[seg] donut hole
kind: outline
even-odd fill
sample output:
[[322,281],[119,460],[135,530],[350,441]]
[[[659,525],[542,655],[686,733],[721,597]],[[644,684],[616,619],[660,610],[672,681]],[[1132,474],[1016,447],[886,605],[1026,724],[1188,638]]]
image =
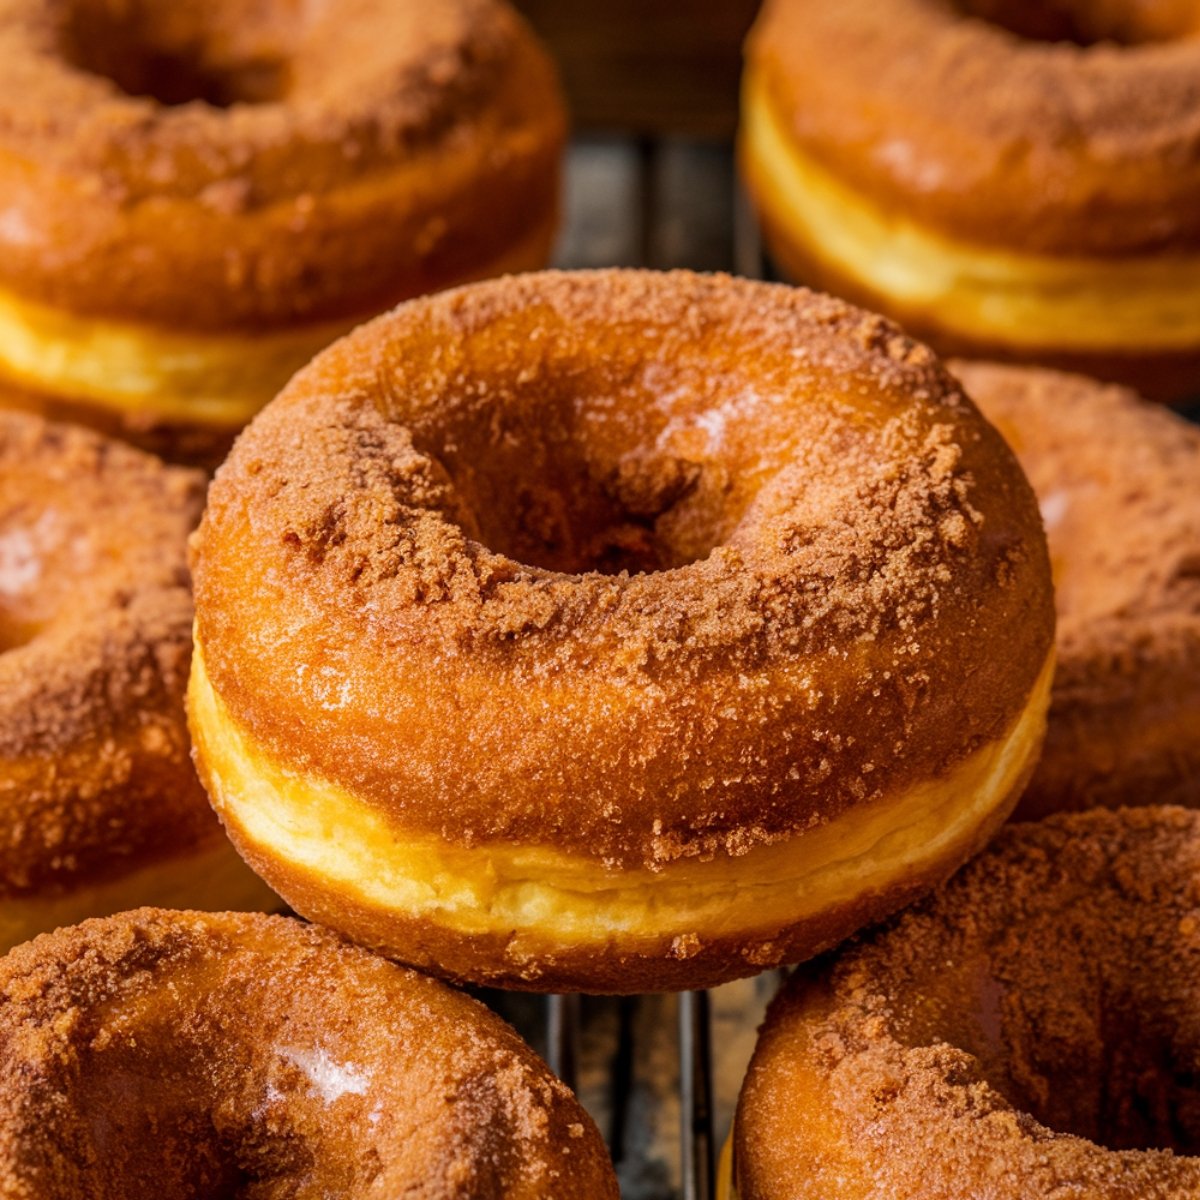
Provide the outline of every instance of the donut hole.
[[1065,42],[1084,47],[1104,43],[1131,46],[1182,39],[1195,34],[1198,24],[1194,5],[1176,0],[1159,0],[1149,3],[1134,3],[1128,0],[1019,0],[952,0],[961,13],[999,26],[1023,39],[1041,42]]
[[661,572],[700,561],[730,540],[746,512],[768,480],[797,458],[795,405],[746,374],[744,362],[721,363],[711,347],[707,364],[665,357],[654,345],[617,348],[597,366],[551,350],[536,364],[514,361],[509,348],[530,342],[519,315],[474,335],[473,353],[489,364],[470,363],[468,378],[446,388],[448,346],[439,342],[434,361],[423,346],[394,347],[383,379],[384,411],[411,431],[416,449],[436,460],[453,481],[470,533],[487,547],[524,565],[568,574]]
[[704,559],[730,539],[757,489],[758,464],[735,448],[714,448],[710,430],[723,423],[731,443],[750,441],[750,430],[728,429],[730,406],[722,405],[674,418],[645,420],[655,407],[647,396],[604,396],[604,409],[587,407],[594,397],[558,396],[518,397],[500,424],[489,428],[479,423],[449,424],[444,435],[423,446],[450,474],[480,541],[489,548],[527,566],[565,573],[637,574],[679,568]]
[[1010,1029],[1007,1070],[1003,1080],[1012,1102],[1053,1130],[1076,1135],[1113,1150],[1167,1150],[1192,1156],[1200,1152],[1200,1046],[1184,1018],[1159,1004],[1147,1006],[1147,997],[1131,989],[1108,989],[1112,981],[1099,980],[1056,1003],[1046,997]]
[[1016,931],[1001,934],[992,951],[972,960],[944,949],[937,966],[956,961],[959,968],[928,982],[918,1038],[960,1046],[978,1059],[987,1081],[1013,1105],[1055,1132],[1077,1136],[1112,1150],[1167,1150],[1186,1155],[1200,1155],[1200,1015],[1193,957],[1167,949],[1178,942],[1178,929],[1148,929],[1146,910],[1102,892],[1084,920],[1070,903]]
[[144,2],[115,5],[95,0],[77,0],[67,19],[62,36],[64,56],[79,70],[106,78],[128,95],[150,98],[167,107],[199,102],[216,108],[281,101],[288,92],[292,43],[298,18],[295,5],[286,3],[254,4],[246,0],[223,0],[206,5],[194,0],[165,4]]
[[546,436],[547,430],[530,427],[520,432],[525,451],[506,465],[481,455],[482,471],[468,466],[470,455],[449,468],[484,546],[527,566],[564,573],[636,574],[671,569],[702,559],[721,541],[724,530],[714,514],[688,513],[699,486],[703,467],[681,458],[629,456],[613,463],[603,463],[587,453],[579,438]]
[[[277,1078],[290,1089],[285,1103],[263,1086],[262,1077],[278,1065],[255,1060],[244,1048],[228,1044],[228,1026],[209,1022],[186,1006],[179,1026],[138,1013],[131,1017],[117,1004],[113,1013],[126,1016],[135,1031],[131,1037],[116,1037],[102,1049],[81,1059],[78,1082],[59,1118],[62,1124],[82,1130],[78,1137],[93,1153],[81,1156],[76,1181],[81,1194],[100,1200],[185,1196],[216,1200],[267,1194],[294,1194],[306,1184],[316,1195],[351,1195],[354,1171],[337,1152],[330,1111],[286,1063]],[[351,1122],[345,1134],[359,1142],[368,1141],[371,1131],[360,1122]],[[213,1069],[213,1046],[224,1046],[222,1066]],[[181,1006],[158,1000],[161,1007],[177,1012]]]

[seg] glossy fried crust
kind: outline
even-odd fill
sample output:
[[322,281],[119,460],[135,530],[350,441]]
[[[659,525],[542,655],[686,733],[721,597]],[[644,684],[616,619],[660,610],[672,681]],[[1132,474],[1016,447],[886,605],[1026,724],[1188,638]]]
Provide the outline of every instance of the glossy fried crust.
[[265,1195],[410,1196],[418,1200],[616,1200],[617,1185],[598,1133],[579,1103],[508,1026],[472,999],[292,920],[240,914],[207,915],[146,909],[44,935],[0,962],[0,1192],[14,1200],[156,1200],[161,1196]]
[[0,415],[0,902],[62,894],[112,880],[152,862],[210,848],[222,838],[191,766],[183,700],[190,658],[191,604],[185,542],[203,507],[204,481],[198,473],[176,469],[89,432],[14,413]]
[[[248,429],[217,477],[193,551],[204,678],[192,678],[200,766],[216,799],[245,800],[245,787],[213,776],[232,735],[251,745],[258,766],[338,786],[367,808],[393,844],[431,839],[462,856],[533,847],[569,856],[568,891],[600,898],[634,876],[652,884],[696,868],[696,897],[732,876],[744,854],[795,842],[848,814],[871,815],[1027,726],[1017,758],[1037,752],[1040,714],[1026,715],[1053,638],[1049,570],[1032,495],[1009,453],[930,354],[883,320],[816,294],[717,277],[593,272],[517,277],[402,306],[322,354]],[[868,919],[857,899],[834,919],[823,912],[800,943],[785,928],[759,934],[752,962],[735,952],[758,916],[743,899],[711,929],[685,924],[652,942],[668,987],[760,969],[773,954],[804,956]],[[250,860],[301,906],[347,928],[333,884],[296,877],[261,844]],[[409,929],[409,912],[394,912],[391,924],[360,921],[355,936],[438,965],[437,933]],[[596,956],[592,981],[618,991],[629,946],[600,913],[577,952]],[[478,938],[485,967],[503,952],[508,926]],[[871,894],[871,912],[887,911],[917,886],[909,876],[898,893]],[[954,863],[975,847],[977,830],[954,838]]]
[[497,0],[339,0],[314,7],[285,0],[111,4],[98,0],[4,0],[0,5],[0,54],[7,81],[0,102],[0,182],[7,209],[0,227],[0,285],[21,297],[73,313],[200,330],[312,323],[374,313],[402,298],[467,278],[554,221],[565,116],[553,68],[520,19]]
[[950,368],[1013,447],[1041,502],[1056,580],[1058,659],[1047,738],[1040,764],[1017,812],[1025,817],[1102,805],[1173,803],[1200,806],[1200,430],[1122,389],[1055,372],[955,361]]
[[918,215],[922,224],[965,243],[1056,255],[1119,256],[1200,249],[1200,112],[1195,91],[1200,55],[1200,21],[1192,4],[1039,4],[975,0],[959,5],[940,0],[894,0],[883,19],[876,0],[767,0],[746,51],[802,151],[884,208]]
[[1080,1195],[1095,1200],[1186,1200],[1200,1190],[1200,1132],[1195,1083],[1200,1057],[1200,1006],[1196,989],[1200,960],[1200,814],[1171,807],[1060,815],[1039,824],[1011,826],[940,892],[825,964],[799,972],[769,1010],[737,1111],[735,1142],[738,1200],[954,1200],[966,1196],[1021,1200],[1031,1196]]

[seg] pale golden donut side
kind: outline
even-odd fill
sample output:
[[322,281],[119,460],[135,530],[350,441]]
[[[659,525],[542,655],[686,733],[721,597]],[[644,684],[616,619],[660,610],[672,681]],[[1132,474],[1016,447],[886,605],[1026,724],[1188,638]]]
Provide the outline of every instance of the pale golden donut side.
[[938,882],[1006,819],[1033,769],[1044,732],[1053,662],[1048,660],[1024,710],[1002,738],[983,746],[945,777],[920,784],[871,810],[855,810],[794,841],[753,849],[739,858],[671,863],[658,870],[613,870],[546,845],[488,844],[459,848],[422,835],[379,813],[343,787],[274,756],[229,714],[205,672],[203,647],[197,643],[189,691],[189,714],[199,767],[212,803],[243,858],[300,912],[388,953],[402,929],[422,931],[405,942],[405,961],[451,978],[544,990],[636,991],[639,979],[656,989],[689,987],[698,974],[715,982],[745,976],[836,943],[859,927],[885,896],[890,907]]
[[[1190,92],[1200,58],[1200,30],[1188,5],[1165,10],[1161,29],[1140,5],[1024,7],[1062,30],[1008,28],[1023,6],[899,0],[884,15],[868,0],[830,6],[807,0],[769,0],[747,40],[740,141],[741,165],[773,257],[787,275],[888,314],[943,353],[1041,363],[1133,385],[1154,399],[1184,400],[1200,387],[1200,231],[1192,199],[1200,176]],[[1086,28],[1076,45],[1068,16]]]

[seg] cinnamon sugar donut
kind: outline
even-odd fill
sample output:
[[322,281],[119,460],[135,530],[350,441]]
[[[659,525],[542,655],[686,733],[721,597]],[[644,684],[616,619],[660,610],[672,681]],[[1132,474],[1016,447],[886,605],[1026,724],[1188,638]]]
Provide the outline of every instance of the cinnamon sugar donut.
[[185,542],[202,509],[204,483],[198,474],[173,468],[97,435],[23,414],[0,412],[0,950],[57,925],[145,903],[258,907],[276,900],[240,862],[213,816],[191,765],[183,701],[189,661],[191,613]]
[[1040,748],[1053,642],[1049,568],[1035,500],[1009,451],[928,352],[883,320],[813,293],[719,277],[617,271],[523,276],[412,303],[354,333],[314,361],[249,428],[216,478],[194,547],[198,626],[189,708],[200,774],[239,851],[299,911],[403,960],[455,977],[525,988],[628,992],[702,986],[807,956],[927,889],[981,844],[1012,807]]
[[9,1198],[124,1200],[217,1196],[398,1197],[474,1200],[617,1200],[616,1180],[595,1127],[575,1099],[504,1022],[468,997],[292,920],[243,914],[208,915],[145,909],[46,935],[0,959],[0,1193]]
[[801,970],[769,1010],[740,1100],[735,1127],[737,1200],[956,1200],[1075,1196],[1101,1200],[1189,1200],[1200,1192],[1200,815],[1173,807],[1056,816],[1040,824],[1011,826],[939,893],[815,970]]
[[1058,613],[1058,652],[1047,737],[1039,766],[1019,805],[1018,816],[1035,817],[1063,809],[1173,802],[1200,807],[1200,429],[1122,389],[1055,372],[956,361],[950,367],[1012,446],[1039,497],[1050,547]]
[[1200,391],[1200,13],[1193,3],[992,0],[844,0],[768,0],[748,41],[740,157],[774,257],[788,273],[888,313],[942,351],[1047,363],[1133,384],[1158,399],[1186,397]]
[[315,352],[355,324],[407,297],[474,278],[544,265],[556,226],[564,112],[553,68],[527,28],[501,0],[337,0],[315,5],[286,0],[129,0],[0,0],[0,56],[6,79],[0,101],[0,379],[20,390],[23,403],[145,437],[229,437]]

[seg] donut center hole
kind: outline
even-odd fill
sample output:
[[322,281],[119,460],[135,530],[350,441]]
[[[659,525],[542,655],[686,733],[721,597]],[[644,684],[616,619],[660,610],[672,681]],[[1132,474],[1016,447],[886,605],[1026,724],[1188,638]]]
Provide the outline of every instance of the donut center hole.
[[80,70],[106,78],[129,96],[147,97],[166,107],[198,102],[216,108],[275,102],[285,97],[289,83],[289,30],[265,28],[262,13],[246,3],[213,3],[212,10],[227,10],[228,28],[218,30],[213,16],[194,0],[183,0],[178,4],[153,4],[144,2],[128,4],[77,3],[65,25],[62,48],[66,58]]
[[1113,1150],[1167,1150],[1186,1155],[1200,1154],[1200,1079],[1197,1050],[1165,1014],[1148,1012],[1131,995],[1096,996],[1096,1004],[1077,1007],[1060,1001],[1062,1020],[1048,1027],[1044,1021],[1030,1021],[1010,1048],[1008,1078],[1010,1099],[1051,1129],[1082,1137]]
[[650,461],[632,459],[609,470],[596,471],[596,464],[567,446],[531,458],[524,471],[515,464],[508,480],[476,475],[458,481],[477,523],[480,541],[491,549],[528,566],[567,573],[638,574],[681,566],[706,556],[716,542],[717,530],[691,530],[692,540],[680,538],[673,526],[698,483],[699,467],[677,459]]
[[1197,27],[1197,16],[1191,4],[1167,0],[1138,5],[1124,0],[1003,0],[951,0],[961,13],[994,24],[1025,40],[1052,43],[1070,43],[1083,47],[1106,43],[1132,47],[1144,44],[1177,40],[1193,35]]
[[[1186,1155],[1200,1155],[1200,1007],[1196,1003],[1195,955],[1162,953],[1181,936],[1173,921],[1165,930],[1150,927],[1157,914],[1148,912],[1141,901],[1098,887],[1095,896],[1046,904],[1050,911],[1022,920],[1020,936],[995,934],[987,949],[965,956],[960,949],[940,954],[929,964],[942,974],[920,973],[922,997],[915,1008],[919,1042],[958,1045],[978,1059],[985,1079],[1014,1106],[1058,1133],[1073,1135],[1113,1150],[1167,1150]],[[948,959],[958,966],[946,972]]]
[[[427,429],[407,411],[400,420],[412,432],[416,448],[438,462],[454,483],[465,530],[484,546],[524,565],[569,574],[648,573],[679,568],[707,558],[714,548],[727,542],[766,477],[778,469],[782,448],[765,446],[748,408],[739,411],[736,381],[729,394],[709,397],[678,368],[680,377],[667,381],[654,364],[619,369],[621,381],[549,371],[542,380],[497,376],[486,383],[487,409],[439,396]],[[402,359],[406,378],[395,385],[400,412],[420,380],[420,359]]]

